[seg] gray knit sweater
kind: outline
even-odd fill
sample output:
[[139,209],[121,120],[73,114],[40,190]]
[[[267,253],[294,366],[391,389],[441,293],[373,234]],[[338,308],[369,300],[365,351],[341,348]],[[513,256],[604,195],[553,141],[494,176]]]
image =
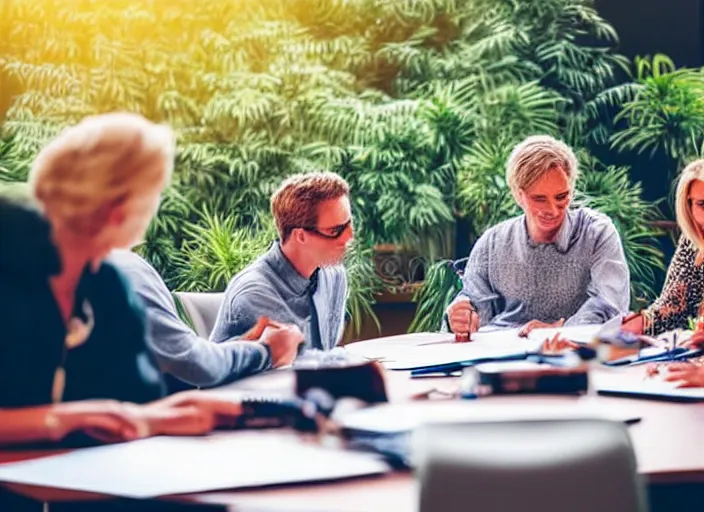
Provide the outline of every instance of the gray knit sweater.
[[259,316],[266,316],[277,321],[297,325],[304,335],[306,347],[329,350],[336,346],[343,333],[345,305],[347,292],[347,280],[344,266],[324,267],[318,273],[318,285],[313,297],[317,314],[321,346],[314,347],[310,301],[308,292],[310,281],[298,273],[281,251],[279,242],[275,242],[270,249],[232,279],[229,284],[210,339],[219,342],[242,334],[255,325]]
[[612,221],[606,216],[588,208],[578,208],[569,211],[554,243],[538,244],[531,240],[527,231],[525,215],[513,218],[497,225],[485,232],[476,243],[470,255],[463,278],[463,288],[458,297],[468,297],[478,310],[482,325],[505,327],[520,326],[533,319],[553,323],[564,317],[567,325],[602,323],[617,315],[628,312],[630,298],[629,271],[619,235]]

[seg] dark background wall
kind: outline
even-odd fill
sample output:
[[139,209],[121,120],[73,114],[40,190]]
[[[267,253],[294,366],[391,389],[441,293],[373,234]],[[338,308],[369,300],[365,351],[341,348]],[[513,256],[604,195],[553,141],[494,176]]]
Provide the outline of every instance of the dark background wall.
[[677,66],[698,67],[704,64],[702,30],[703,14],[702,0],[595,0],[597,11],[614,26],[621,39],[620,52],[630,57],[659,53],[664,53],[670,56]]
[[[620,37],[619,52],[633,60],[637,56],[652,56],[658,53],[664,53],[672,59],[677,67],[699,67],[704,65],[704,0],[595,0],[598,13],[613,25]],[[646,199],[655,199],[666,196],[670,189],[662,185],[667,179],[665,175],[674,178],[679,169],[670,168],[668,159],[663,155],[620,155],[611,163],[631,165],[632,169],[632,176],[644,184]],[[665,213],[669,218],[673,218],[669,205],[663,205]]]
[[[677,67],[701,67],[704,63],[704,0],[594,0],[598,13],[613,25],[620,38],[618,51],[633,60],[636,56],[652,56],[658,53],[666,54],[672,59]],[[673,167],[669,159],[663,154],[650,155],[646,153],[641,155],[617,155],[611,163],[631,166],[631,176],[643,184],[645,197],[650,200],[662,198],[661,208],[668,219],[674,219],[671,203],[673,187],[669,185],[676,177],[679,170]],[[674,251],[673,245],[668,238],[663,238],[662,247],[668,263]],[[664,279],[664,272],[659,277],[660,284]]]

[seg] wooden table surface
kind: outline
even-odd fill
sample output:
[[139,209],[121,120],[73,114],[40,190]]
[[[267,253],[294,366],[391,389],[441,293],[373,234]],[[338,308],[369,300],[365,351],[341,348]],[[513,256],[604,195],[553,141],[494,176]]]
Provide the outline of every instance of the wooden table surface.
[[[649,483],[660,484],[704,483],[704,443],[701,438],[704,431],[704,404],[671,403],[608,397],[586,396],[515,396],[485,397],[472,402],[463,402],[477,409],[485,407],[537,407],[586,403],[627,416],[632,414],[642,420],[628,427],[637,457],[639,471]],[[211,492],[178,497],[187,501],[233,505],[237,510],[308,511],[322,511],[355,512],[373,510],[416,511],[418,489],[411,472],[397,472],[383,476],[317,484],[309,484],[250,490]],[[402,403],[434,389],[444,393],[457,389],[458,378],[438,378],[410,379],[407,372],[387,372],[387,382],[392,403]],[[233,389],[261,390],[278,388],[293,377],[287,372],[281,372],[274,376],[261,376],[232,385]],[[26,486],[11,486],[14,490],[41,500],[66,499],[78,499],[86,495]],[[0,452],[0,462],[36,457],[37,453]],[[426,408],[447,407],[448,399],[426,400]],[[237,436],[237,431],[225,434]],[[642,368],[630,371],[642,372]]]

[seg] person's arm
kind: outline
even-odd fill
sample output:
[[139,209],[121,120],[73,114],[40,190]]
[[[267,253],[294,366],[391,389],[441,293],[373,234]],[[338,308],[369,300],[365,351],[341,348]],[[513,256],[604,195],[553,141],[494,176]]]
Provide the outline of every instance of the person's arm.
[[661,294],[649,307],[642,311],[643,323],[643,333],[654,336],[664,332],[678,328],[686,328],[688,319],[697,316],[701,295],[689,292],[693,280],[701,279],[701,269],[697,269],[695,263],[697,251],[691,243],[682,235],[669,266]]
[[[469,299],[472,305],[479,315],[481,325],[489,324],[497,312],[496,301],[500,299],[500,295],[494,290],[490,282],[489,275],[490,238],[486,232],[475,244],[468,259],[462,279],[462,288],[448,307],[448,309],[463,298]],[[443,331],[450,331],[447,312],[445,312],[442,323]]]
[[141,299],[146,309],[148,324],[148,343],[155,356],[161,370],[189,384],[200,387],[211,387],[244,377],[270,368],[272,363],[270,352],[264,344],[258,342],[230,341],[215,343],[199,337],[179,318],[173,298],[165,284],[156,271],[143,262],[142,266],[133,265],[120,267],[127,277],[134,291]]
[[628,313],[630,301],[630,274],[618,232],[612,223],[608,222],[596,241],[593,255],[591,260],[590,279],[587,289],[588,298],[575,314],[566,321],[564,325],[579,325],[603,323],[617,315]]
[[50,441],[55,442],[60,441],[72,432],[83,431],[95,438],[104,441],[122,441],[138,439],[159,432],[150,432],[150,422],[144,415],[138,405],[109,400],[88,400],[22,408],[0,409],[0,445],[12,445]]

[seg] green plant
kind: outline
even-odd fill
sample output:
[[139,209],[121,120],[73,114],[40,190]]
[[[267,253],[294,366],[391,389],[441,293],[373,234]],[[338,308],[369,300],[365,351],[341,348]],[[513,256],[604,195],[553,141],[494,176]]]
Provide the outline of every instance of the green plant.
[[631,183],[628,174],[628,169],[603,165],[594,158],[583,156],[582,161],[584,169],[577,184],[578,192],[575,203],[593,208],[608,216],[613,222],[621,238],[624,251],[631,275],[631,295],[634,306],[639,307],[649,303],[658,293],[652,288],[656,280],[656,271],[665,271],[664,255],[659,247],[658,237],[664,233],[653,227],[653,221],[663,218],[657,205],[643,200],[641,183]]
[[[173,182],[140,250],[156,266],[172,289],[221,288],[231,273],[265,244],[270,195],[283,177],[313,169],[334,169],[349,179],[361,244],[394,243],[411,246],[429,261],[453,256],[454,222],[459,216],[472,224],[472,237],[515,210],[503,178],[503,158],[519,138],[538,132],[554,134],[577,146],[607,140],[612,130],[610,110],[632,98],[633,84],[613,88],[616,72],[627,64],[613,49],[618,40],[612,27],[595,12],[593,0],[345,0],[263,0],[252,2],[173,0],[169,2],[87,0],[71,4],[57,0],[29,0],[0,3],[0,49],[0,140],[11,140],[13,164],[0,173],[12,181],[22,180],[36,151],[63,127],[87,115],[116,110],[130,110],[173,127],[179,140]],[[368,262],[357,256],[348,263],[361,291],[377,289]],[[362,292],[350,302],[355,323],[373,302],[373,294]]]
[[188,238],[182,247],[178,263],[181,268],[180,276],[181,290],[186,291],[224,291],[231,278],[269,248],[276,236],[272,226],[257,232],[248,228],[237,228],[238,222],[235,216],[223,217],[203,211],[201,223],[187,223],[183,229]]
[[657,151],[663,151],[676,162],[677,168],[681,169],[688,158],[696,154],[704,141],[704,75],[701,70],[685,69],[676,69],[671,59],[664,55],[659,54],[651,58],[636,58],[637,72],[637,84],[635,88],[635,97],[624,105],[620,113],[616,116],[615,121],[623,120],[628,124],[624,129],[612,135],[611,140],[612,146],[621,151],[635,151],[639,153],[649,150],[651,156]]
[[460,281],[454,268],[452,260],[442,260],[434,263],[428,267],[424,283],[415,293],[413,299],[417,304],[416,312],[409,327],[408,332],[426,332],[438,330],[443,316],[446,309],[462,287]]
[[357,236],[346,256],[345,265],[347,269],[348,288],[347,309],[354,334],[360,334],[364,319],[371,320],[379,331],[381,327],[377,316],[371,307],[376,303],[375,296],[382,288],[382,282],[376,273],[373,259],[374,253],[373,248],[368,242],[364,242],[365,238],[360,236],[358,231]]

